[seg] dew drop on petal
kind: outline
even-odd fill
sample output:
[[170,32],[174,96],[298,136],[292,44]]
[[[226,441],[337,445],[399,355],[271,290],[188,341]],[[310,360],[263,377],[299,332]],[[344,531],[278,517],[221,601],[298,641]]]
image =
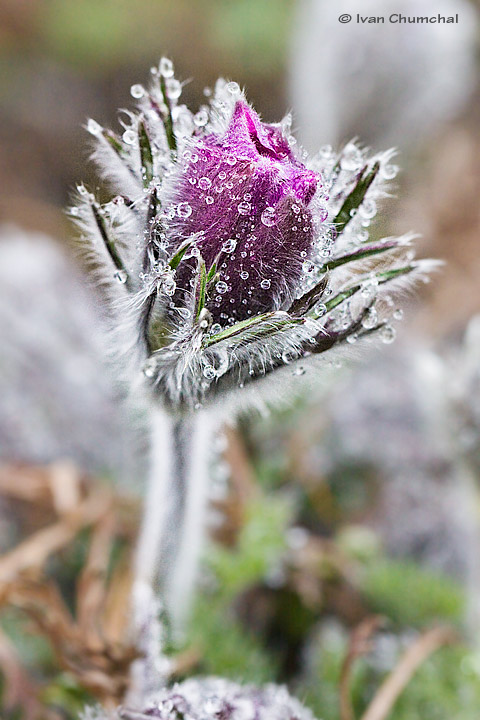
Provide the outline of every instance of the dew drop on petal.
[[223,243],[222,248],[222,250],[227,253],[231,253],[235,250],[237,243],[236,239],[230,238],[232,239],[228,239]]
[[199,188],[203,190],[207,190],[212,184],[211,180],[207,177],[203,177],[199,179],[198,184]]
[[190,205],[186,202],[183,202],[178,204],[177,209],[177,215],[182,218],[188,218],[192,213],[192,209]]
[[169,78],[173,77],[174,69],[172,61],[166,57],[162,57],[160,61],[159,68],[160,74],[165,78]]
[[157,366],[157,361],[153,358],[149,358],[145,363],[143,367],[143,374],[148,378],[152,378],[155,374]]
[[127,129],[123,134],[123,140],[126,144],[131,145],[135,144],[135,143],[137,139],[137,134],[131,129]]
[[388,180],[393,179],[395,178],[397,174],[399,169],[397,165],[388,164],[381,167],[381,175],[382,175],[384,179]]
[[211,327],[210,332],[212,333],[210,334],[215,334],[219,333],[222,329],[221,325],[218,323],[214,323]]
[[227,83],[226,88],[229,93],[233,95],[238,95],[240,92],[240,87],[238,83],[234,81],[232,81]]
[[314,272],[316,266],[311,261],[307,260],[303,262],[302,267],[302,271],[309,274],[313,272]]
[[291,351],[286,350],[282,353],[281,357],[282,361],[286,364],[288,364],[297,359],[297,354]]
[[394,327],[388,324],[381,329],[380,333],[381,339],[384,344],[390,344],[394,342],[396,335],[396,331]]
[[91,134],[95,136],[99,136],[102,132],[102,128],[100,124],[93,119],[89,119],[87,123],[87,131]]
[[166,94],[169,99],[174,100],[178,99],[180,97],[182,90],[181,83],[177,80],[174,77],[166,81]]
[[145,90],[144,87],[140,84],[133,84],[130,89],[130,93],[132,97],[138,99],[142,98],[145,94]]
[[346,342],[349,344],[353,344],[357,342],[358,338],[357,334],[355,333],[352,334],[347,336],[346,338]]
[[215,378],[216,374],[216,371],[213,365],[206,365],[203,369],[203,376],[210,380]]
[[[233,166],[237,163],[237,158],[232,154],[226,156],[225,160],[228,165]],[[233,184],[230,186],[233,187]],[[229,185],[226,186],[229,187]]]
[[214,198],[211,196],[206,196],[205,198],[205,202],[209,205],[213,204],[214,202]]
[[264,225],[268,227],[272,227],[276,223],[275,213],[275,209],[272,207],[268,207],[261,213],[261,221]]
[[265,279],[261,281],[260,285],[262,289],[269,289],[271,285],[271,280],[269,279]]
[[378,315],[375,307],[370,307],[367,311],[362,321],[362,326],[366,329],[371,329],[375,327],[378,321]]
[[221,294],[225,294],[228,290],[228,286],[226,282],[222,281],[218,281],[215,286],[217,292]]
[[305,369],[303,366],[299,366],[293,369],[293,375],[297,376],[301,376],[305,374]]
[[240,274],[240,278],[244,280],[248,279],[249,275],[250,274],[246,271],[241,271]]
[[237,207],[239,214],[243,215],[247,215],[250,213],[251,209],[251,205],[248,201],[243,201],[239,203]]
[[205,126],[208,122],[208,114],[206,110],[202,109],[197,112],[194,117],[194,123],[196,127],[201,128]]
[[396,320],[402,320],[404,315],[403,309],[399,308],[393,313],[393,318]]

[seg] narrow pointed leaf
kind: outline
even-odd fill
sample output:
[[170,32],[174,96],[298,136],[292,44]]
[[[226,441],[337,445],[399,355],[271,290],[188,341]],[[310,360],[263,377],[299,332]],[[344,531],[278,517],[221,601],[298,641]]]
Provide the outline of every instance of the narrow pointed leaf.
[[167,109],[162,115],[168,145],[171,151],[176,152],[177,150],[177,144],[174,132],[173,118],[172,115],[171,104],[167,94],[166,83],[163,74],[160,78],[160,87],[163,98],[163,101]]
[[199,281],[198,279],[199,287],[197,305],[196,316],[196,320],[198,320],[201,312],[205,306],[206,296],[206,289],[207,279],[206,268],[204,260],[201,258],[199,262]]
[[129,278],[123,262],[116,248],[114,239],[109,235],[104,218],[100,214],[98,207],[95,202],[91,202],[90,205],[94,219],[107,251],[111,259],[117,270],[125,274],[126,278],[126,284],[129,285]]
[[138,127],[138,134],[143,183],[144,187],[148,188],[153,178],[153,156],[150,142],[144,120],[140,120]]
[[176,269],[182,260],[185,254],[192,244],[192,240],[182,245],[176,253],[172,257],[168,262],[168,263],[172,270]]
[[400,247],[398,240],[393,239],[386,242],[359,247],[358,249],[341,256],[333,258],[322,265],[319,272],[326,272],[351,262],[362,260],[366,258],[381,254],[387,251]]
[[310,310],[321,298],[328,284],[328,277],[326,274],[319,283],[318,283],[306,293],[294,301],[288,310],[289,314],[296,316],[302,315]]
[[347,197],[337,215],[333,221],[338,233],[341,233],[352,218],[351,212],[359,207],[363,201],[367,192],[377,175],[381,164],[377,161],[370,170],[366,167],[363,172],[355,187]]

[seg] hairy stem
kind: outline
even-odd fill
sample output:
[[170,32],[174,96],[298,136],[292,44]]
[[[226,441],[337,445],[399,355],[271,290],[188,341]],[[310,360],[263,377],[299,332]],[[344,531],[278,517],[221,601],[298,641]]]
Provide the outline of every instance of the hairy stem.
[[[177,419],[159,410],[154,410],[152,421],[152,443],[151,468],[137,550],[134,587],[134,630],[140,651],[144,654],[143,669],[137,669],[133,681],[137,687],[142,684],[148,688],[153,668],[158,667],[161,655],[160,638],[152,645],[152,627],[161,609],[165,609],[174,632],[181,631],[191,602],[204,535],[208,488],[208,460],[211,436],[214,429],[210,417],[203,413]],[[158,669],[155,673],[157,686],[159,680]]]

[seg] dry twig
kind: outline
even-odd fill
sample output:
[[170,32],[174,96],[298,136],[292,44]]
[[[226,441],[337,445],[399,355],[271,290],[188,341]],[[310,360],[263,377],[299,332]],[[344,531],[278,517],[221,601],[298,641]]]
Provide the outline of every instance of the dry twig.
[[458,641],[458,635],[451,627],[436,627],[422,634],[407,650],[397,665],[382,684],[360,720],[386,720],[396,701],[411,679],[418,667],[433,653],[441,647]]

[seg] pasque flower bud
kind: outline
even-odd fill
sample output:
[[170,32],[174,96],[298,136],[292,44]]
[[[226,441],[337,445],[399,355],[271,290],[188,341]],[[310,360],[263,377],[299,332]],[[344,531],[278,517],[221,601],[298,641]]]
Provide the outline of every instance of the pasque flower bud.
[[391,151],[369,158],[367,151],[351,143],[338,153],[326,145],[312,159],[300,148],[291,134],[288,116],[278,126],[262,122],[236,83],[219,81],[208,104],[194,114],[178,103],[182,86],[173,76],[172,63],[162,60],[148,89],[134,84],[131,94],[138,100],[138,112],[128,112],[121,137],[90,120],[87,127],[96,138],[95,158],[118,195],[103,205],[83,187],[78,188],[80,202],[72,211],[85,240],[90,239],[97,263],[107,270],[101,279],[109,293],[116,336],[124,338],[121,354],[130,361],[129,372],[142,368],[149,389],[170,410],[196,409],[255,382],[254,402],[260,383],[277,395],[273,383],[261,383],[266,376],[283,377],[282,390],[302,377],[324,352],[376,336],[389,343],[395,335],[391,294],[412,278],[425,277],[432,265],[413,260],[412,236],[370,241],[369,227],[396,171]]
[[[208,268],[216,261],[218,276],[212,296],[206,306],[217,323],[233,322],[282,307],[293,300],[302,274],[302,264],[313,252],[315,218],[311,201],[320,182],[319,175],[305,167],[294,155],[286,138],[278,127],[262,123],[256,113],[242,99],[236,103],[229,125],[222,137],[211,133],[195,142],[185,151],[180,174],[174,176],[172,196],[176,213],[169,229],[176,246],[194,234],[198,235],[196,245]],[[177,274],[178,284],[184,288],[194,284],[192,266],[184,263]]]

